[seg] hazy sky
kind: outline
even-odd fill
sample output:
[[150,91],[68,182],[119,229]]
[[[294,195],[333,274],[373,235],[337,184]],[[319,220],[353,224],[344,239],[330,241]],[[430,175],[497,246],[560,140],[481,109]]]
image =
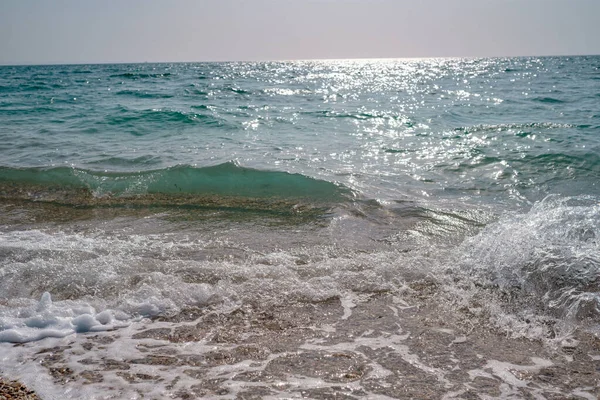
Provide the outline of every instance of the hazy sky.
[[600,0],[95,0],[0,0],[0,64],[81,63],[106,62],[182,61],[397,57],[600,54]]

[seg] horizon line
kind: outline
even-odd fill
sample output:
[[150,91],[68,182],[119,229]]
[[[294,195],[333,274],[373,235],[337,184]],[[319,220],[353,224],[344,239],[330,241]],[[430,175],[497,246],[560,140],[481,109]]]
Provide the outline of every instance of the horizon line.
[[250,63],[254,62],[258,63],[275,62],[298,62],[321,61],[387,61],[398,60],[411,61],[431,59],[483,59],[506,58],[533,58],[537,57],[541,58],[556,57],[586,57],[600,56],[600,54],[545,54],[541,55],[479,56],[436,56],[414,57],[368,57],[332,58],[322,58],[306,59],[302,58],[292,59],[274,59],[238,60],[215,60],[193,61],[114,61],[82,62],[59,62],[37,63],[17,63],[0,64],[0,67],[40,66],[66,66],[89,65],[116,65],[139,64],[173,64],[230,63]]

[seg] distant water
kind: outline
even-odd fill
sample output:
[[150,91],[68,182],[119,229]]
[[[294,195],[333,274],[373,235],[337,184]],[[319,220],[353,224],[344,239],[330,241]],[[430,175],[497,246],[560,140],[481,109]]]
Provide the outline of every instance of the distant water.
[[0,342],[25,342],[128,327],[145,318],[174,318],[190,309],[229,310],[250,305],[320,304],[328,299],[340,299],[346,318],[359,297],[391,292],[398,297],[415,282],[435,281],[437,306],[469,310],[463,317],[472,325],[491,326],[514,337],[551,341],[578,330],[600,333],[600,56],[572,57],[88,65],[0,66]]

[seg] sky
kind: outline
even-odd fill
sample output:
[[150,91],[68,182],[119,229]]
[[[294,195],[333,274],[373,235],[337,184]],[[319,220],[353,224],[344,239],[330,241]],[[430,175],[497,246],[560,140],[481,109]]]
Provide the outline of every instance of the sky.
[[600,54],[600,0],[0,0],[0,64],[25,64],[260,60],[367,58],[391,58]]

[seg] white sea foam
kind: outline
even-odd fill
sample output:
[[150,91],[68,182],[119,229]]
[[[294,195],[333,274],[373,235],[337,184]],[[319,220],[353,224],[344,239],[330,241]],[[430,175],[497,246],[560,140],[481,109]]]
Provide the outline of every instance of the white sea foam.
[[[600,269],[600,207],[595,199],[586,197],[572,198],[550,197],[535,205],[528,213],[507,215],[495,223],[489,225],[478,234],[462,243],[454,253],[457,265],[448,265],[446,270],[454,276],[463,276],[463,282],[469,286],[466,291],[451,283],[446,286],[450,291],[463,292],[467,299],[466,304],[473,315],[489,314],[496,324],[513,335],[541,339],[556,335],[561,339],[567,335],[584,320],[592,320],[600,314],[600,287],[597,279]],[[487,298],[482,308],[481,300],[471,301],[478,298]],[[549,326],[553,326],[553,332],[548,332]]]
[[56,303],[52,302],[50,293],[45,292],[38,303],[20,308],[4,310],[0,319],[0,342],[6,342],[21,343],[39,340],[50,337],[60,338],[76,333],[105,331],[120,328],[128,325],[131,317],[123,312],[106,310],[98,312],[89,304],[70,301],[64,301]]
[[[343,249],[328,246],[271,252],[264,254],[248,251],[239,259],[204,260],[204,254],[226,248],[233,248],[232,244],[218,240],[208,242],[169,235],[132,235],[128,237],[31,230],[0,234],[0,245],[10,251],[0,272],[2,289],[7,299],[0,303],[0,340],[15,342],[38,340],[48,336],[61,337],[77,332],[112,329],[130,320],[141,317],[172,316],[184,309],[218,304],[225,307],[235,304],[257,302],[277,304],[282,302],[305,301],[313,302],[342,297],[349,318],[357,293],[400,288],[403,284],[401,253],[394,251],[374,253],[348,253]],[[28,298],[27,293],[41,292],[39,301]],[[50,295],[58,300],[52,303]]]
[[[503,217],[457,247],[434,247],[426,245],[408,252],[390,246],[387,250],[357,251],[340,246],[324,245],[259,252],[225,235],[213,237],[173,233],[155,234],[125,234],[124,230],[109,234],[98,230],[84,234],[47,230],[25,230],[0,233],[0,246],[4,252],[4,261],[0,271],[0,289],[4,299],[0,304],[0,340],[23,342],[50,336],[65,336],[77,331],[109,330],[114,325],[138,317],[172,316],[187,308],[214,305],[229,306],[246,303],[280,304],[297,301],[317,302],[333,298],[342,299],[345,311],[344,318],[349,318],[360,294],[384,291],[410,291],[405,282],[426,278],[443,288],[437,301],[464,304],[473,318],[491,317],[498,326],[514,335],[535,338],[548,338],[548,320],[543,312],[550,312],[552,317],[565,316],[561,323],[578,324],[572,319],[580,312],[593,312],[599,298],[594,280],[600,270],[600,254],[597,239],[600,235],[600,207],[583,199],[550,199],[537,205],[529,213]],[[512,309],[496,295],[509,292],[520,306]],[[46,299],[45,291],[57,299],[37,314],[33,313]],[[568,334],[570,329],[565,325],[561,332]],[[396,309],[406,308],[401,302]]]

